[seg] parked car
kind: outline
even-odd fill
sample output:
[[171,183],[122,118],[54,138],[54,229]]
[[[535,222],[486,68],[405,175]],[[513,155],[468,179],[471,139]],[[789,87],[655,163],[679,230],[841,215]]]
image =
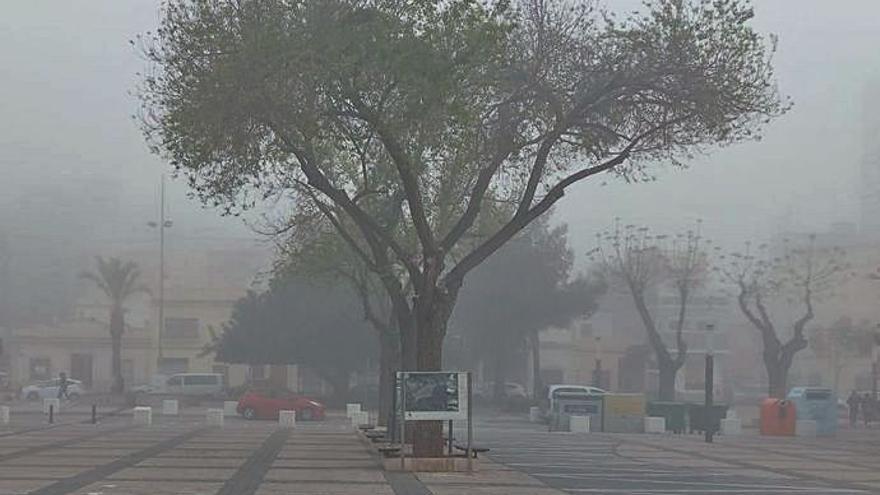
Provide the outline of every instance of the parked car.
[[[29,385],[22,388],[20,397],[29,400],[36,400],[48,398],[55,398],[58,396],[59,384],[59,379],[53,379]],[[83,388],[82,383],[78,380],[72,379],[68,379],[68,386],[67,391],[69,399],[75,399],[79,397],[83,394]]]
[[323,420],[325,416],[325,405],[313,399],[295,394],[286,390],[269,389],[271,390],[252,390],[245,393],[238,401],[237,412],[246,419],[278,419],[280,410],[296,410],[296,418],[302,420]]
[[224,395],[224,383],[222,374],[208,373],[181,373],[170,376],[165,383],[165,387],[164,393],[175,395],[206,396],[220,397]]

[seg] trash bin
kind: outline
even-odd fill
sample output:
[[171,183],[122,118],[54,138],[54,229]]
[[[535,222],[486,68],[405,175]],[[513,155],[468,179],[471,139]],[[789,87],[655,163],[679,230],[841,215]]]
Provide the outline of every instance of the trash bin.
[[816,435],[832,435],[837,431],[838,423],[837,399],[833,392],[830,388],[808,387],[793,387],[786,398],[795,405],[796,420],[812,420],[816,422]]
[[728,406],[723,404],[712,405],[707,409],[704,404],[688,404],[687,408],[688,424],[688,430],[692,433],[697,432],[702,433],[710,429],[714,432],[719,432],[721,429],[721,419],[725,417]]
[[760,412],[760,431],[762,435],[771,436],[794,436],[796,429],[796,407],[794,403],[790,401],[782,399],[769,398],[762,401]]
[[676,402],[654,401],[647,404],[647,416],[654,417],[661,417],[665,418],[666,431],[670,431],[679,434],[684,433],[687,428],[687,407],[686,403]]

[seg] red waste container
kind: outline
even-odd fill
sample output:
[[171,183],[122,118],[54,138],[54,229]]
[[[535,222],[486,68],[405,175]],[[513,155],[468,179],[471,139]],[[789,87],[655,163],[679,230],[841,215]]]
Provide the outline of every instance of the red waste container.
[[769,398],[763,401],[761,405],[760,420],[760,431],[762,435],[775,436],[794,436],[796,424],[796,412],[794,403],[789,400]]

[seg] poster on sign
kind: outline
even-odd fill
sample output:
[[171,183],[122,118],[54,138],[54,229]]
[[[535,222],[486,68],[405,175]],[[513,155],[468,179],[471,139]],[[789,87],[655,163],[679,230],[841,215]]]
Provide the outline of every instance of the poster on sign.
[[439,371],[441,372],[398,372],[398,380],[402,385],[401,390],[405,395],[403,402],[405,406],[405,420],[466,420],[468,403],[467,382],[467,373],[457,372]]

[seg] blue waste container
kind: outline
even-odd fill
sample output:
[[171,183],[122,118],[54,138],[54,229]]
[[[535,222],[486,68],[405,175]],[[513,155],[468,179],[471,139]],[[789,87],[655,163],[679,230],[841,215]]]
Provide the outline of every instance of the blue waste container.
[[837,398],[831,389],[818,387],[793,387],[786,398],[795,404],[797,419],[802,420],[814,420],[817,424],[817,434],[822,435],[832,435],[837,431],[838,423]]

